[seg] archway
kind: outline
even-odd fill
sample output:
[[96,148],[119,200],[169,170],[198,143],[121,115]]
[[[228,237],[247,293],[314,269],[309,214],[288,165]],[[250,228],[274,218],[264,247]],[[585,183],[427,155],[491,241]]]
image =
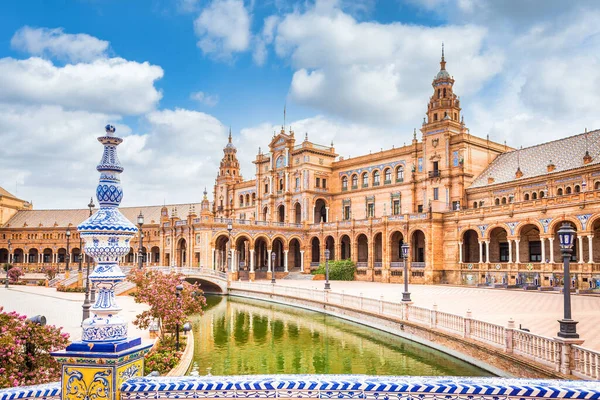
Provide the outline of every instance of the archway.
[[128,254],[127,254],[125,258],[125,262],[128,263],[132,264],[134,261],[134,250],[131,246]]
[[214,258],[213,262],[216,270],[223,271],[228,271],[228,256],[229,240],[228,235],[223,235],[218,236],[215,242],[215,251]]
[[302,220],[301,213],[301,206],[299,202],[298,201],[295,205],[294,210],[295,208],[295,218],[294,220],[296,224],[301,224]]
[[[558,237],[558,231],[564,223],[568,223],[577,231],[576,225],[569,221],[562,221],[553,225],[553,235],[555,239],[553,247],[554,254],[553,258],[555,262],[562,262],[562,256],[560,248],[560,241]],[[576,236],[574,241],[570,261],[573,262],[578,262],[580,259],[580,253],[582,250],[579,245],[579,241]],[[588,240],[586,239],[584,242]]]
[[278,222],[280,223],[284,223],[285,221],[285,207],[283,204],[278,207]]
[[369,255],[368,248],[368,237],[364,234],[360,234],[357,238],[357,244],[358,258],[357,267],[368,267],[368,259]]
[[4,264],[9,262],[9,255],[8,250],[9,249],[4,248],[0,249],[0,263]]
[[[39,253],[37,249],[35,248],[31,248],[33,249],[29,249],[28,256],[28,263],[35,263],[37,264],[39,260]],[[78,249],[77,249],[78,251],[80,250]],[[75,253],[75,248],[74,251]]]
[[311,266],[318,266],[320,262],[320,242],[319,238],[315,237],[314,236],[311,240]]
[[42,257],[43,263],[53,263],[53,252],[51,248],[46,248],[43,250],[43,254]]
[[373,253],[374,259],[374,267],[377,268],[381,268],[382,266],[383,246],[382,233],[380,232],[374,236],[374,255]]
[[478,235],[476,231],[472,229],[469,229],[464,232],[463,237],[463,263],[475,263],[479,262],[479,248]]
[[151,249],[151,262],[154,263],[160,263],[160,250],[158,246],[153,246]]
[[326,251],[327,250],[329,250],[329,261],[334,260],[336,259],[335,254],[335,242],[333,237],[331,236],[327,236],[325,240]]
[[275,255],[275,259],[273,267],[275,271],[284,271],[284,241],[280,238],[275,238],[272,243],[272,250]]
[[235,265],[237,271],[249,271],[250,263],[249,264],[250,250],[250,239],[246,236],[243,235],[236,238],[235,243]]
[[327,205],[324,199],[319,199],[315,202],[314,211],[314,223],[327,222]]
[[185,239],[184,238],[180,238],[177,243],[177,254],[176,252],[177,260],[177,266],[179,267],[183,267],[187,266],[187,243]]
[[266,238],[260,237],[255,240],[254,250],[255,248],[255,270],[260,271],[266,271],[268,266],[268,244]]
[[289,242],[288,265],[288,270],[293,271],[299,269],[302,265],[300,249],[300,243],[298,239],[294,238]]
[[[24,261],[24,253],[23,249],[19,248],[17,248],[13,250],[12,259],[12,263],[14,264],[23,263]],[[66,250],[63,249],[61,249],[65,251],[65,255],[66,254]],[[64,260],[64,256],[63,254],[63,258]]]
[[519,258],[521,263],[540,263],[546,261],[542,258],[548,258],[546,254],[542,254],[542,248],[539,228],[535,225],[531,224],[525,224],[520,230],[519,241]]
[[426,258],[425,239],[425,235],[421,230],[417,230],[413,232],[411,239],[411,267],[425,267]]
[[262,216],[263,221],[267,221],[268,213],[268,207],[264,207],[263,209]]
[[[496,227],[490,231],[489,236],[490,241],[489,248],[489,258],[486,256],[483,261],[489,260],[490,263],[509,262],[509,248],[507,236],[507,232],[504,228],[500,227]],[[484,247],[484,253],[486,250]],[[520,258],[523,260],[525,258]]]
[[404,244],[404,239],[403,235],[400,231],[396,231],[391,235],[390,244],[391,258],[391,262],[390,267],[402,267],[403,258],[401,246]]
[[343,260],[350,259],[351,257],[351,244],[350,239],[348,235],[343,235],[340,239],[341,259]]

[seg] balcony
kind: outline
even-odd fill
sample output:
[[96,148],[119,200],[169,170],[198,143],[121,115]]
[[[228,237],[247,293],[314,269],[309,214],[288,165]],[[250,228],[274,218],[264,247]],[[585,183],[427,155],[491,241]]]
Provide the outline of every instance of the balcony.
[[353,190],[357,190],[358,189],[358,185],[352,185],[351,188]]
[[404,179],[402,178],[398,179],[396,179],[396,183],[403,183],[404,181]]
[[343,186],[342,189],[343,193],[344,192],[348,190],[348,187],[347,186]]
[[391,180],[384,180],[384,185],[388,185],[392,183]]
[[432,170],[434,171],[429,171],[428,174],[429,178],[437,178],[441,176],[441,171],[439,170]]

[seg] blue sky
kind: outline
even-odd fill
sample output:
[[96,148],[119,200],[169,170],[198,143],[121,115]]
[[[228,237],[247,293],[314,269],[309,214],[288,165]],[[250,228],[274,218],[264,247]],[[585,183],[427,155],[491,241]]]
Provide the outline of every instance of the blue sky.
[[8,0],[0,3],[0,131],[5,141],[13,144],[0,150],[0,185],[42,208],[68,208],[86,204],[97,180],[94,168],[101,150],[95,139],[110,121],[126,139],[120,150],[124,167],[125,205],[198,202],[204,186],[212,187],[230,124],[245,178],[253,178],[252,161],[260,145],[265,149],[275,129],[282,124],[284,103],[287,108],[287,122],[297,134],[325,144],[333,140],[341,156],[355,156],[411,141],[413,128],[419,128],[431,90],[431,80],[438,70],[441,41],[446,45],[447,70],[456,78],[455,90],[461,97],[465,119],[471,133],[517,147],[600,128],[597,109],[600,81],[600,3],[593,1],[570,2],[526,0],[487,1],[463,0],[130,0],[26,1]]

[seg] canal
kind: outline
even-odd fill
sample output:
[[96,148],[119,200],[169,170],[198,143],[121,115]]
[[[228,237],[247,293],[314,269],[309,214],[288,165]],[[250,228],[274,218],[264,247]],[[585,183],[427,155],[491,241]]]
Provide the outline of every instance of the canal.
[[324,314],[265,302],[226,296],[207,296],[208,306],[203,317],[193,317],[194,327],[195,349],[194,359],[189,373],[204,375],[209,372],[214,375],[276,374],[355,374],[433,376],[492,376],[489,372],[433,349],[381,331]]

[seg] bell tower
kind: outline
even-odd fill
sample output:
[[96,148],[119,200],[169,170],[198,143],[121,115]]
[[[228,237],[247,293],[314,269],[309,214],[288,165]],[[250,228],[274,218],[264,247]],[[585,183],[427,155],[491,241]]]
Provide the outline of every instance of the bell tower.
[[459,125],[461,120],[461,115],[460,100],[453,91],[454,80],[450,75],[446,69],[446,63],[444,53],[444,48],[442,43],[442,54],[440,64],[440,70],[434,78],[432,84],[434,92],[429,101],[427,113],[427,119],[423,126],[432,125],[437,126],[447,121],[452,121]]
[[217,175],[214,194],[214,212],[217,217],[229,217],[234,208],[233,195],[233,186],[237,183],[241,182],[243,179],[240,173],[240,166],[236,156],[237,150],[232,141],[231,128],[229,131],[228,143],[223,150],[224,155],[220,163],[219,173]]

